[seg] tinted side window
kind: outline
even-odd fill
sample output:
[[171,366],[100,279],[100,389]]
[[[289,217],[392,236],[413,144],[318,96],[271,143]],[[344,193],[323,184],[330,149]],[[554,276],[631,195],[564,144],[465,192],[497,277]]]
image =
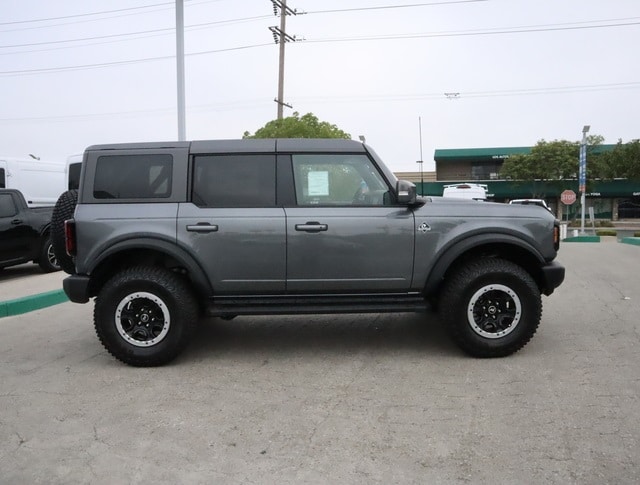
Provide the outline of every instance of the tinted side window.
[[76,163],[69,164],[68,171],[68,189],[70,190],[79,188],[80,179],[81,167],[82,166],[80,162]]
[[17,212],[12,196],[9,194],[0,194],[0,217],[10,217],[14,216]]
[[96,167],[93,196],[97,199],[140,199],[167,198],[171,196],[173,159],[171,155],[166,154],[146,155],[111,155],[98,157]]
[[366,155],[334,154],[322,155],[301,155],[292,156],[297,204],[302,206],[317,205],[325,205],[342,206],[349,205],[382,206],[390,203],[389,189],[377,169],[371,162]]
[[273,207],[276,203],[276,167],[274,155],[207,155],[205,156],[196,156],[194,162],[192,202],[200,207]]

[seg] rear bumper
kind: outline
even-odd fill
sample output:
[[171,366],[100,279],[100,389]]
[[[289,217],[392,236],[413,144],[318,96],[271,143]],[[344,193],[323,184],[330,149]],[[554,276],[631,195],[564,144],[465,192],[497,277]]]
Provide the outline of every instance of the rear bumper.
[[89,277],[81,275],[71,275],[63,280],[63,289],[69,300],[75,303],[87,303],[89,300]]
[[548,296],[552,294],[555,289],[561,285],[565,277],[565,268],[557,262],[552,262],[540,268],[542,269],[542,293]]

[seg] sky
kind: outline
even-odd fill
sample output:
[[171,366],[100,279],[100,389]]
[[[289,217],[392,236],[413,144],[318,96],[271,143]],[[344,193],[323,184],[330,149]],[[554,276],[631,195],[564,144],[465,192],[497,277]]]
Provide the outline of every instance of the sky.
[[[284,92],[285,115],[311,113],[349,133],[356,141],[362,135],[393,171],[418,171],[421,158],[425,171],[434,170],[433,158],[435,149],[530,146],[542,139],[579,141],[584,124],[610,144],[640,138],[640,67],[640,1],[636,0],[317,0],[286,0],[296,14],[286,17],[286,32],[296,40],[286,44]],[[48,160],[63,160],[93,144],[176,140],[178,136],[176,80],[175,0],[64,0],[3,0],[0,9],[0,156],[27,157],[29,153]],[[279,25],[271,0],[184,0],[185,45],[186,134],[187,140],[241,138],[245,131],[254,132],[277,115],[278,48],[268,27]]]

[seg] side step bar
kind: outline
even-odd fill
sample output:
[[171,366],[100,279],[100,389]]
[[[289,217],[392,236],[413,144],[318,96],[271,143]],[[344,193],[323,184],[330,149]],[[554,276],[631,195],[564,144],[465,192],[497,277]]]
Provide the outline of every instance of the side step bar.
[[374,313],[426,312],[430,306],[421,295],[383,295],[341,296],[318,296],[308,297],[304,296],[296,297],[221,297],[213,298],[206,311],[207,316],[229,317],[239,315],[276,315]]

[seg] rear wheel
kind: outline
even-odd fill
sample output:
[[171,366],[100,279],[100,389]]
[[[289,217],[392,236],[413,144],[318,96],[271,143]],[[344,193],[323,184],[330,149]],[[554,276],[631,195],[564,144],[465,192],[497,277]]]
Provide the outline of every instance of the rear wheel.
[[98,337],[109,353],[122,362],[135,366],[155,366],[167,363],[176,357],[188,343],[199,319],[198,305],[187,283],[178,275],[163,268],[141,267],[134,267],[118,273],[106,283],[97,297],[94,312],[94,324]]
[[66,273],[75,274],[75,263],[72,257],[66,253],[65,233],[64,222],[73,217],[77,203],[78,195],[78,191],[74,189],[64,192],[58,199],[53,210],[51,226],[51,233],[52,249],[58,264]]
[[529,342],[538,328],[542,312],[540,292],[532,277],[521,267],[509,261],[491,258],[473,262],[461,267],[445,284],[439,304],[441,318],[453,340],[468,354],[478,357],[497,357],[506,356],[516,352]]
[[59,264],[56,256],[54,252],[50,234],[48,234],[43,242],[38,260],[38,263],[42,270],[47,273],[50,272],[59,271],[61,268]]

